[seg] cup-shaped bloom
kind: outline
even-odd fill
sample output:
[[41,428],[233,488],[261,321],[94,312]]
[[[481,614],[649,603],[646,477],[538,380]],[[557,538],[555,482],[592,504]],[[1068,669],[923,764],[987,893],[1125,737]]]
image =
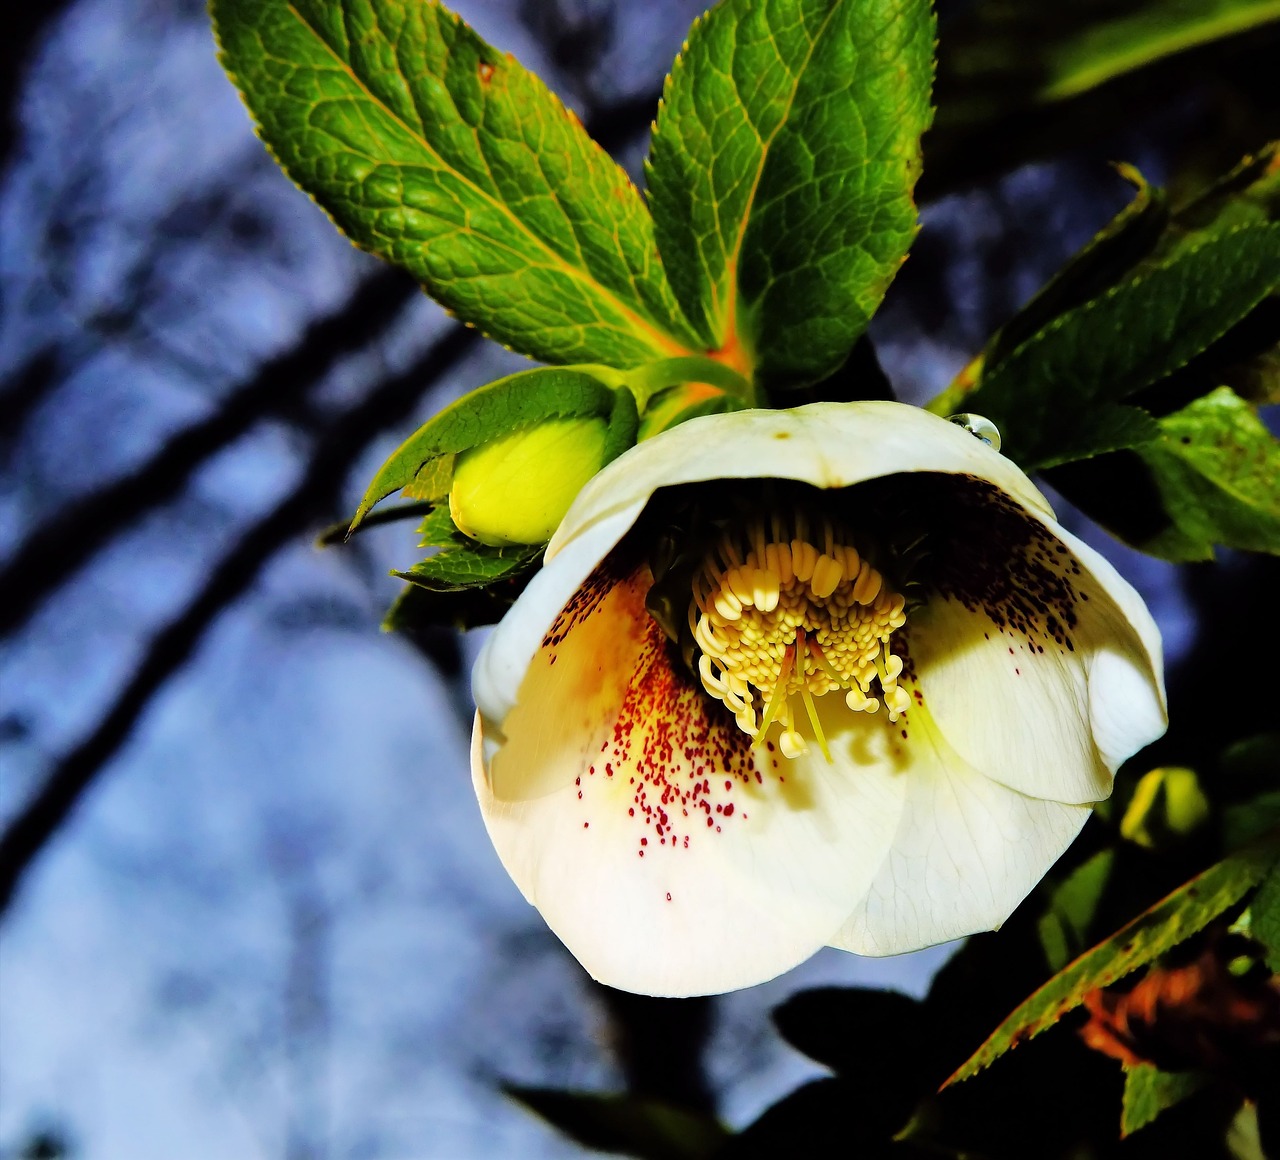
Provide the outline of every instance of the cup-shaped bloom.
[[485,644],[472,680],[478,710],[472,749],[473,779],[491,839],[517,885],[593,977],[621,989],[678,996],[734,989],[772,978],[827,944],[874,956],[898,953],[999,926],[1070,843],[1122,762],[1166,728],[1159,634],[1141,599],[1105,560],[1058,525],[1047,502],[1013,463],[956,425],[901,403],[861,402],[696,418],[625,453],[584,487],[551,541],[544,566]]

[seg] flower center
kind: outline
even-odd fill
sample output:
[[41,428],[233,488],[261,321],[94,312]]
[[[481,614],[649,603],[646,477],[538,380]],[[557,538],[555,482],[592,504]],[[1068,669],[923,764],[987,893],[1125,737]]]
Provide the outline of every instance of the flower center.
[[[731,710],[740,728],[761,743],[774,722],[781,727],[779,742],[783,754],[792,759],[807,752],[807,743],[797,730],[797,701],[802,704],[823,755],[831,760],[814,699],[842,689],[851,710],[875,713],[882,704],[893,723],[911,704],[907,690],[897,685],[904,661],[889,650],[890,636],[905,623],[904,598],[887,586],[882,575],[825,519],[812,535],[804,513],[795,512],[790,527],[774,516],[768,531],[761,520],[726,532],[694,573],[689,621],[699,651],[698,670],[704,688]],[[878,682],[880,697],[869,696],[873,682]]]

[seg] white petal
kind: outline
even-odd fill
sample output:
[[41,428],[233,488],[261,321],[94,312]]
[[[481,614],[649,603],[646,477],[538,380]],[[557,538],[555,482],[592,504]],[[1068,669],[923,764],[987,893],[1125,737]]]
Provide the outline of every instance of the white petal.
[[[766,981],[804,960],[826,943],[865,892],[888,850],[907,787],[897,768],[898,733],[828,697],[821,704],[835,762],[828,764],[811,744],[809,756],[793,762],[749,746],[750,739],[681,671],[673,670],[661,631],[649,621],[649,645],[641,647],[613,720],[594,690],[589,713],[554,698],[581,690],[576,675],[554,695],[546,692],[543,671],[521,689],[531,711],[519,704],[505,724],[505,745],[490,745],[484,717],[477,713],[473,750],[473,780],[489,834],[505,867],[525,895],[594,978],[615,987],[649,994],[684,995],[718,992]],[[601,638],[591,626],[559,643],[557,664],[581,676],[593,667],[585,657]],[[595,667],[600,689],[620,688],[612,671],[639,639],[628,629],[617,630],[628,646],[610,651],[610,663]]]
[[1114,769],[1146,745],[1163,735],[1168,723],[1161,634],[1143,600],[1104,557],[1066,530],[1058,527],[1057,534],[1073,552],[1089,576],[1106,591],[1108,608],[1084,618],[1092,633],[1093,659],[1089,676],[1090,710],[1095,743],[1109,767]]
[[539,570],[517,601],[487,638],[472,672],[472,692],[475,703],[488,720],[490,733],[505,718],[515,703],[518,689],[544,638],[574,594],[640,514],[645,502],[640,501],[597,523],[560,553],[554,567],[545,566]]
[[881,956],[907,952],[1001,925],[1078,834],[1091,810],[1022,795],[981,775],[958,757],[918,705],[908,712],[911,767],[906,773],[907,801],[891,850],[866,897],[840,929],[831,945],[863,955]]
[[[1021,793],[1064,802],[1085,803],[1108,797],[1114,772],[1122,761],[1163,733],[1166,723],[1158,631],[1140,598],[1106,561],[1055,524],[1030,515],[1014,516],[992,512],[991,563],[972,555],[960,572],[988,571],[968,587],[936,596],[909,618],[910,653],[918,684],[939,727],[964,761]],[[1020,522],[1032,538],[1025,547],[1012,542],[1010,528]]]
[[901,472],[935,472],[971,475],[990,481],[1028,508],[1052,517],[1047,501],[1012,462],[956,425],[916,407],[888,401],[863,401],[851,403],[818,403],[786,411],[751,410],[694,419],[634,447],[605,468],[582,489],[548,547],[548,561],[599,521],[642,504],[660,487],[716,479],[759,478],[795,479],[822,488],[838,488]]

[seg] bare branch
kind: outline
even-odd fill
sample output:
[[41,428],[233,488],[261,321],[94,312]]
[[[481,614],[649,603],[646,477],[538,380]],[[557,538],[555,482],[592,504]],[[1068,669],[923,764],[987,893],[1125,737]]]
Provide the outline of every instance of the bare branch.
[[202,465],[264,418],[293,408],[341,357],[363,348],[419,292],[415,283],[399,270],[386,266],[369,277],[338,312],[312,322],[295,347],[262,365],[254,376],[235,390],[210,417],[178,432],[150,459],[131,472],[68,505],[44,522],[18,547],[0,575],[0,634],[10,633],[23,624],[45,598],[117,534],[158,503],[178,493]]
[[0,839],[0,914],[4,913],[23,874],[47,842],[78,805],[97,774],[125,743],[155,692],[188,660],[211,623],[251,586],[267,562],[288,542],[332,511],[346,475],[373,439],[408,416],[426,387],[454,366],[480,340],[477,333],[457,326],[405,371],[383,382],[362,401],[334,418],[317,444],[302,480],[278,506],[250,528],[218,565],[187,607],[154,637],[137,669],[93,732],[63,758]]

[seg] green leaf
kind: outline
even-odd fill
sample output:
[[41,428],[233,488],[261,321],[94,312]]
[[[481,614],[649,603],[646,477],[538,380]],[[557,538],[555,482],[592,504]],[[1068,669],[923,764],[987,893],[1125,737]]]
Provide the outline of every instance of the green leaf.
[[425,559],[406,571],[393,571],[393,575],[425,588],[442,591],[464,588],[485,587],[521,574],[533,566],[544,549],[542,545],[523,545],[495,548],[466,541],[455,548],[447,549]]
[[1180,369],[1243,318],[1280,284],[1280,225],[1249,225],[1207,238],[1175,254],[1171,259],[1064,313],[993,368],[966,399],[966,408],[988,416],[1002,430],[1005,451],[1025,468],[1064,461],[1060,448],[1070,448],[1075,459],[1082,456],[1078,417],[1103,404],[1119,401]]
[[1280,863],[1277,863],[1263,881],[1250,904],[1250,933],[1264,948],[1268,967],[1274,973],[1280,973]]
[[1163,1072],[1149,1064],[1140,1064],[1126,1068],[1121,1127],[1121,1136],[1125,1138],[1153,1121],[1162,1112],[1176,1105],[1203,1088],[1209,1081],[1209,1077],[1202,1072]]
[[1192,935],[1237,902],[1264,877],[1280,855],[1280,832],[1273,832],[1257,843],[1225,858],[1164,898],[1110,937],[1092,948],[1056,975],[1012,1012],[965,1063],[947,1081],[947,1085],[971,1077],[1010,1049],[1038,1035],[1081,1003],[1089,992],[1109,985]]
[[1047,282],[1005,325],[996,331],[980,355],[962,370],[950,387],[928,404],[928,409],[944,417],[966,409],[966,396],[976,387],[982,375],[991,373],[1009,354],[1064,313],[1096,297],[1132,271],[1136,264],[1152,250],[1169,221],[1168,201],[1162,189],[1149,184],[1139,171],[1130,166],[1118,165],[1118,172],[1136,188],[1135,197]]
[[1049,55],[1051,70],[1040,90],[1041,100],[1054,101],[1071,97],[1162,58],[1186,51],[1190,47],[1231,36],[1280,19],[1280,3],[1275,0],[1202,0],[1189,4],[1182,0],[1147,0],[1143,3],[1125,6],[1111,19],[1091,24],[1075,36],[1053,45]]
[[428,511],[419,528],[420,546],[441,549],[437,553],[424,559],[407,571],[393,571],[392,574],[422,588],[438,592],[449,592],[460,589],[485,587],[518,577],[533,568],[543,550],[542,545],[514,545],[500,548],[477,543],[459,530],[454,523],[447,504],[441,504]]
[[1115,857],[1113,849],[1103,849],[1077,867],[1053,890],[1047,910],[1038,923],[1040,938],[1050,969],[1058,971],[1084,947],[1087,934],[1109,880]]
[[508,1094],[584,1147],[653,1160],[703,1160],[713,1155],[730,1136],[724,1127],[712,1117],[653,1099],[629,1095],[576,1092],[508,1085],[505,1089]]
[[1149,553],[1175,560],[1213,559],[1213,545],[1280,554],[1280,446],[1247,403],[1227,387],[1219,388],[1160,421],[1160,439],[1137,447],[1137,452],[1148,468],[1171,526],[1139,545]]
[[796,993],[772,1012],[772,1018],[782,1037],[796,1049],[839,1074],[865,1087],[872,1086],[877,1071],[882,1079],[887,1075],[914,1089],[923,1060],[929,1055],[923,1044],[930,1031],[923,1006],[915,999],[897,992],[858,988],[822,987]]
[[[938,121],[926,140],[925,184],[931,196],[1103,136],[1117,120],[1136,118],[1187,89],[1189,75],[1200,79],[1198,65],[1207,58],[1222,69],[1215,79],[1229,79],[1232,55],[1256,52],[1258,37],[1271,35],[1280,13],[1280,0],[1084,0],[1052,5],[1039,0],[979,0],[964,7],[946,24],[941,38],[937,87]],[[1198,58],[1190,50],[1206,49]]]
[[1245,158],[1232,170],[1177,208],[1166,232],[1152,252],[1152,261],[1163,260],[1203,237],[1248,224],[1263,224],[1280,220],[1280,142],[1272,142]]
[[1223,812],[1223,839],[1227,848],[1234,849],[1251,842],[1270,829],[1280,825],[1280,790],[1261,793],[1248,801],[1226,807]]
[[[401,488],[412,487],[414,498],[436,500],[447,494],[452,466],[440,469],[442,459],[546,419],[619,414],[621,421],[630,418],[634,437],[634,400],[628,391],[608,387],[601,378],[621,378],[603,367],[588,370],[576,368],[540,368],[511,375],[475,390],[441,411],[405,441],[377,472],[357,510],[351,526],[353,532],[377,502]],[[619,443],[626,425],[620,421]],[[614,457],[625,447],[615,446]]]
[[419,528],[419,546],[425,548],[434,547],[444,549],[470,545],[474,546],[474,542],[459,531],[454,523],[448,504],[440,504],[431,508],[423,520]]
[[1090,459],[1113,451],[1127,450],[1160,438],[1161,426],[1149,413],[1140,407],[1118,404],[1099,403],[1063,424],[1061,432],[1054,440],[1052,452],[1045,454],[1034,466],[1043,472],[1058,465]]
[[677,298],[706,343],[755,371],[765,385],[799,385],[823,377],[841,364],[882,298],[917,229],[912,191],[920,170],[920,136],[929,125],[934,25],[929,0],[726,0],[696,23],[665,87],[646,171],[658,240]]
[[489,46],[456,16],[429,0],[213,0],[212,12],[223,65],[239,88],[265,142],[290,176],[316,199],[356,244],[407,269],[445,306],[487,334],[534,358],[553,363],[599,361],[621,366],[698,351],[698,344],[683,322],[657,257],[650,215],[627,175],[589,138],[573,114],[514,58]]
[[521,582],[530,572],[488,588],[462,588],[443,591],[408,583],[393,603],[382,623],[382,630],[403,632],[411,636],[426,630],[450,627],[462,630],[497,623],[513,603],[523,586]]

